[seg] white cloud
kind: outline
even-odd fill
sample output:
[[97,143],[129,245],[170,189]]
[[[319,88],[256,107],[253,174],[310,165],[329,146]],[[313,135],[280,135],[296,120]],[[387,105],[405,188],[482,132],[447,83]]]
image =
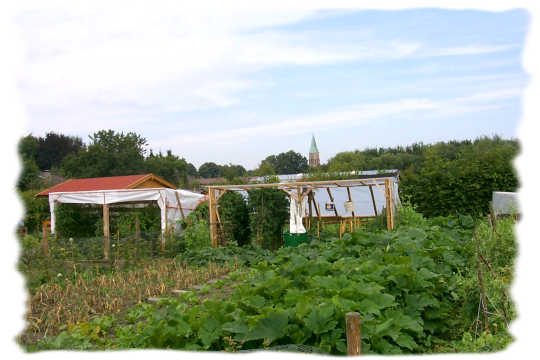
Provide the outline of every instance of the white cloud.
[[[159,112],[167,112],[226,107],[237,103],[245,91],[258,85],[249,80],[254,72],[265,68],[286,65],[318,65],[372,59],[392,59],[409,56],[421,56],[426,51],[424,43],[402,40],[378,41],[371,29],[355,33],[362,41],[348,42],[345,34],[336,33],[335,39],[316,31],[291,32],[268,29],[274,26],[296,22],[316,13],[317,7],[302,7],[292,4],[266,5],[262,8],[215,5],[210,9],[193,4],[180,4],[175,1],[160,2],[149,7],[145,1],[77,3],[56,1],[52,2],[25,2],[17,18],[27,49],[23,70],[18,74],[24,100],[33,115],[56,111],[59,117],[78,108],[81,113],[100,114],[95,105],[140,106],[153,107]],[[431,53],[442,55],[503,51],[505,46],[479,46],[435,50]],[[47,118],[51,127],[58,127],[55,118]]]
[[156,146],[166,148],[178,143],[186,144],[207,143],[226,143],[239,141],[256,137],[284,136],[298,134],[325,129],[329,127],[341,127],[351,125],[359,125],[368,123],[375,119],[380,119],[389,116],[406,112],[434,109],[439,105],[425,99],[404,99],[398,101],[383,103],[366,104],[339,109],[318,115],[291,117],[279,122],[267,123],[260,125],[241,127],[224,131],[188,133],[155,143]]
[[490,53],[507,51],[513,49],[520,47],[516,44],[500,45],[489,45],[479,44],[477,45],[470,45],[458,47],[453,47],[437,49],[430,51],[425,55],[430,56],[449,56],[466,55],[470,55],[485,54]]

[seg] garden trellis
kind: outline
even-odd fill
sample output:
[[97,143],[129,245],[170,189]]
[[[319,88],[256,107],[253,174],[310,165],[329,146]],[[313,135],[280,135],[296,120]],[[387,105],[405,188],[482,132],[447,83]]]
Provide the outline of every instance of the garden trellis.
[[[397,175],[356,179],[317,181],[292,181],[264,184],[249,184],[208,186],[208,192],[211,240],[214,247],[219,245],[218,230],[222,225],[217,204],[220,198],[228,191],[246,191],[259,188],[276,188],[282,190],[290,197],[290,233],[303,233],[311,227],[311,221],[314,217],[321,223],[340,223],[340,235],[348,224],[351,231],[362,221],[381,215],[384,207],[386,214],[387,230],[393,229],[396,206],[400,204]],[[328,208],[321,206],[321,202],[334,205]]]

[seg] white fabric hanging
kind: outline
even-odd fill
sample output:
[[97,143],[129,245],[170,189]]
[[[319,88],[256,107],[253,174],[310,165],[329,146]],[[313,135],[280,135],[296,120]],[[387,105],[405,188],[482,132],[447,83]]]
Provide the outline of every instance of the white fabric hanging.
[[295,234],[301,233],[305,233],[306,231],[305,227],[303,226],[302,219],[307,202],[306,196],[301,202],[291,196],[290,199],[290,234],[297,233]]
[[185,217],[191,212],[202,202],[206,200],[206,196],[201,194],[196,193],[181,189],[176,190],[165,188],[151,188],[149,189],[106,190],[92,191],[66,192],[49,193],[49,200],[51,219],[51,232],[55,233],[55,203],[93,204],[99,205],[121,203],[133,203],[145,201],[156,201],[161,213],[161,230],[163,233],[169,224],[173,226],[183,217],[177,202],[177,194]]

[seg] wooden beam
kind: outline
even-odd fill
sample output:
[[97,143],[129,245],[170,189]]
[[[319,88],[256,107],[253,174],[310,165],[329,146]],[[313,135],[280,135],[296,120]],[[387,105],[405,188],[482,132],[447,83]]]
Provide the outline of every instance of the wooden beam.
[[[358,186],[369,186],[365,179],[347,179],[345,180],[312,181],[307,181],[287,183],[254,184],[225,185],[207,186],[208,189],[212,188],[219,190],[232,190],[236,189],[241,190],[246,190],[254,188],[279,187],[284,187],[293,189],[297,186],[311,186],[315,188],[323,188],[331,185],[336,186],[349,186],[353,187]],[[381,183],[390,178],[384,177],[382,178],[374,178],[366,179],[373,182],[377,186],[379,181]]]
[[104,258],[105,260],[109,260],[110,240],[109,216],[109,208],[108,204],[103,204],[103,224],[104,246]]
[[278,188],[281,190],[285,192],[286,194],[294,199],[298,200],[298,199],[297,195],[294,194],[290,191],[284,188]]
[[179,192],[175,192],[176,200],[177,200],[177,204],[179,208],[182,218],[183,219],[185,219],[185,217],[181,203],[178,193]]
[[[221,221],[218,207],[217,205],[215,211],[216,212],[216,216],[221,233],[223,236],[223,225]],[[226,244],[222,244],[220,245],[224,245]]]
[[224,194],[229,190],[226,189],[221,190],[221,193],[217,196],[216,203],[217,203]]
[[308,203],[309,213],[309,217],[312,218],[312,204],[311,200],[313,196],[311,191],[308,195]]
[[393,196],[393,184],[391,180],[390,179],[388,180],[389,188],[390,205],[391,215],[391,229],[394,229],[395,225],[395,206]]
[[388,231],[392,230],[392,211],[391,206],[392,206],[391,202],[390,185],[390,179],[386,179],[388,180],[385,180],[385,189],[386,207],[386,211],[387,229]]
[[333,203],[334,203],[334,207],[335,216],[339,216],[337,211],[337,207],[335,203],[334,202],[334,200],[329,187],[326,187],[326,189],[330,198],[331,202]]
[[373,190],[372,185],[369,185],[369,188],[371,196],[374,212],[375,216],[379,215],[378,214],[377,211],[376,202],[375,202]]

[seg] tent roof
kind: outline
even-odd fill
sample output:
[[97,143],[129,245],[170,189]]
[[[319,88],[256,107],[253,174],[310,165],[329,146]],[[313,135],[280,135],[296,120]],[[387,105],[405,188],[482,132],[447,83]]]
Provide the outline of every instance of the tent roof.
[[76,179],[70,179],[54,186],[37,194],[37,196],[48,196],[49,193],[60,192],[94,191],[105,190],[110,190],[133,189],[137,187],[148,180],[152,180],[161,184],[166,188],[170,188],[175,189],[176,187],[163,179],[152,174],[141,174],[139,175],[132,175],[122,176]]

